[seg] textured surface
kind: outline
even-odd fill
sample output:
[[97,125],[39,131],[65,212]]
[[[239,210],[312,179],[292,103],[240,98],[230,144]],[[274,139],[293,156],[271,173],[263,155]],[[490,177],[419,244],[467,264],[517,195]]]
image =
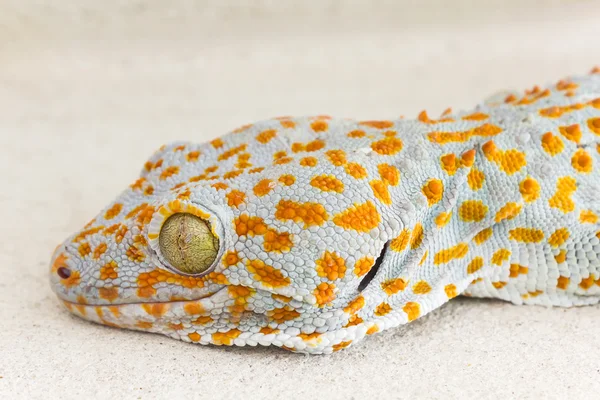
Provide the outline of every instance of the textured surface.
[[[552,31],[551,19],[528,36],[529,28],[518,26],[512,30],[525,36],[507,62],[498,61],[515,43],[509,39],[494,39],[486,29],[477,36],[494,49],[482,60],[478,51],[459,46],[451,52],[459,57],[444,69],[421,69],[429,86],[418,91],[415,80],[406,61],[400,69],[375,60],[394,60],[385,49],[396,37],[392,32],[368,34],[382,42],[375,51],[366,38],[363,47],[371,52],[356,60],[356,48],[343,47],[344,35],[319,37],[318,44],[340,55],[331,65],[320,59],[321,51],[311,50],[310,38],[255,39],[254,45],[238,44],[239,49],[262,51],[249,60],[242,55],[219,54],[194,65],[184,47],[164,49],[166,56],[157,62],[150,53],[157,46],[139,39],[121,48],[90,40],[86,45],[73,42],[8,46],[2,77],[7,96],[2,100],[7,117],[1,122],[5,169],[14,196],[4,198],[7,242],[2,253],[5,278],[1,297],[7,328],[2,338],[2,353],[8,355],[2,365],[0,390],[59,391],[73,395],[83,390],[158,396],[165,384],[182,392],[210,391],[227,395],[236,390],[258,394],[272,390],[273,376],[278,376],[277,391],[311,394],[333,390],[341,396],[344,389],[356,394],[379,392],[411,394],[438,393],[503,395],[544,393],[556,396],[577,390],[582,398],[598,384],[597,357],[588,351],[598,330],[595,307],[568,310],[513,306],[497,302],[456,300],[422,320],[363,342],[362,347],[327,359],[308,359],[275,351],[199,348],[158,337],[108,329],[80,322],[61,312],[47,287],[45,276],[47,257],[59,238],[75,230],[135,177],[141,159],[163,142],[198,135],[194,141],[208,140],[239,124],[274,114],[308,114],[321,112],[362,117],[413,115],[425,105],[439,112],[444,106],[467,107],[498,88],[523,86],[586,70],[590,64],[584,44],[574,47],[567,33],[553,39],[552,50],[539,51]],[[264,88],[260,101],[255,100],[257,81],[242,80],[243,71],[260,72],[279,84]],[[565,20],[592,35],[583,13],[556,13],[556,20]],[[298,389],[294,387],[300,376],[313,376],[316,384]],[[277,58],[281,68],[266,74],[263,62]],[[26,159],[39,168],[9,168],[18,159]],[[578,379],[565,378],[564,370],[579,369]],[[433,34],[437,52],[449,44]],[[305,51],[284,53],[292,42]],[[368,80],[355,85],[345,80],[368,76]],[[396,82],[410,95],[399,93],[388,82]],[[221,74],[218,80],[206,78],[213,69]],[[540,58],[550,67],[538,73]],[[485,71],[478,82],[472,71]],[[414,52],[416,56],[428,61],[427,54]],[[353,386],[352,379],[369,376]],[[371,67],[382,73],[366,75]],[[36,221],[36,229],[22,220]],[[76,75],[67,69],[78,64]],[[69,157],[58,158],[68,148]],[[470,59],[468,70],[461,68]]]

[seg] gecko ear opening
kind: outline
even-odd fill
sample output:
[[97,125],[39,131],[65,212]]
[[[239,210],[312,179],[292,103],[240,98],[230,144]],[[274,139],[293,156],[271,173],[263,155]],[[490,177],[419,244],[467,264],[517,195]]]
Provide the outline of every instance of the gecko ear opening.
[[376,275],[382,263],[390,242],[388,240],[383,247],[378,257],[375,262],[371,268],[361,281],[358,286],[358,292],[362,292]]
[[187,213],[177,213],[170,216],[164,223],[160,231],[159,240],[159,245],[161,253],[171,267],[183,273],[192,275],[204,273],[212,266],[218,254],[219,246],[219,240],[212,232],[209,222],[197,216]]

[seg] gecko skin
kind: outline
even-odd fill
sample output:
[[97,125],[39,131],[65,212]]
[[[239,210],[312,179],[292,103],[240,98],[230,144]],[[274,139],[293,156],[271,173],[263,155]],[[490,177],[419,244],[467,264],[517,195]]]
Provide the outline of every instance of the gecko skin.
[[323,116],[299,118],[283,117],[247,125],[206,144],[182,142],[164,146],[148,160],[139,178],[83,228],[57,248],[51,262],[51,286],[69,311],[87,320],[116,327],[159,333],[188,342],[221,345],[273,345],[302,353],[330,353],[352,345],[369,335],[415,320],[459,295],[496,298],[519,304],[569,307],[600,302],[600,69],[586,76],[574,77],[547,87],[490,99],[469,112],[446,113],[434,121],[423,111],[416,120],[358,121]]

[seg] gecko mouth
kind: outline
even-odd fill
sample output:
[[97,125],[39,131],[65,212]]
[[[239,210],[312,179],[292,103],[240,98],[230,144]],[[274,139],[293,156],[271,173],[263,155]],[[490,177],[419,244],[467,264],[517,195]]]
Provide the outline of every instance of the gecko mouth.
[[61,297],[61,301],[68,311],[81,318],[97,323],[105,325],[138,330],[152,330],[151,328],[168,323],[177,323],[199,317],[209,315],[213,309],[221,307],[228,297],[226,289],[227,285],[222,285],[218,289],[192,300],[160,301],[124,303],[114,304],[91,304],[83,302],[72,302]]

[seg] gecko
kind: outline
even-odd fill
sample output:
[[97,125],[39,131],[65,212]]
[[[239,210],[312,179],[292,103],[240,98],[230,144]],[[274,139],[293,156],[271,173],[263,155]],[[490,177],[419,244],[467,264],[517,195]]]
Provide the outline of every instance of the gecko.
[[162,334],[182,341],[206,345],[275,346],[298,353],[327,354],[352,346],[368,336],[414,321],[458,296],[501,299],[517,305],[572,306],[598,304],[600,297],[600,71],[597,67],[591,73],[568,78],[551,85],[491,97],[470,110],[453,113],[450,109],[434,120],[422,111],[416,119],[372,120],[363,121],[325,116],[281,117],[245,125],[207,143],[177,142],[161,147],[144,165],[140,176],[92,220],[57,247],[50,262],[50,285],[67,310],[79,317],[109,326]]

